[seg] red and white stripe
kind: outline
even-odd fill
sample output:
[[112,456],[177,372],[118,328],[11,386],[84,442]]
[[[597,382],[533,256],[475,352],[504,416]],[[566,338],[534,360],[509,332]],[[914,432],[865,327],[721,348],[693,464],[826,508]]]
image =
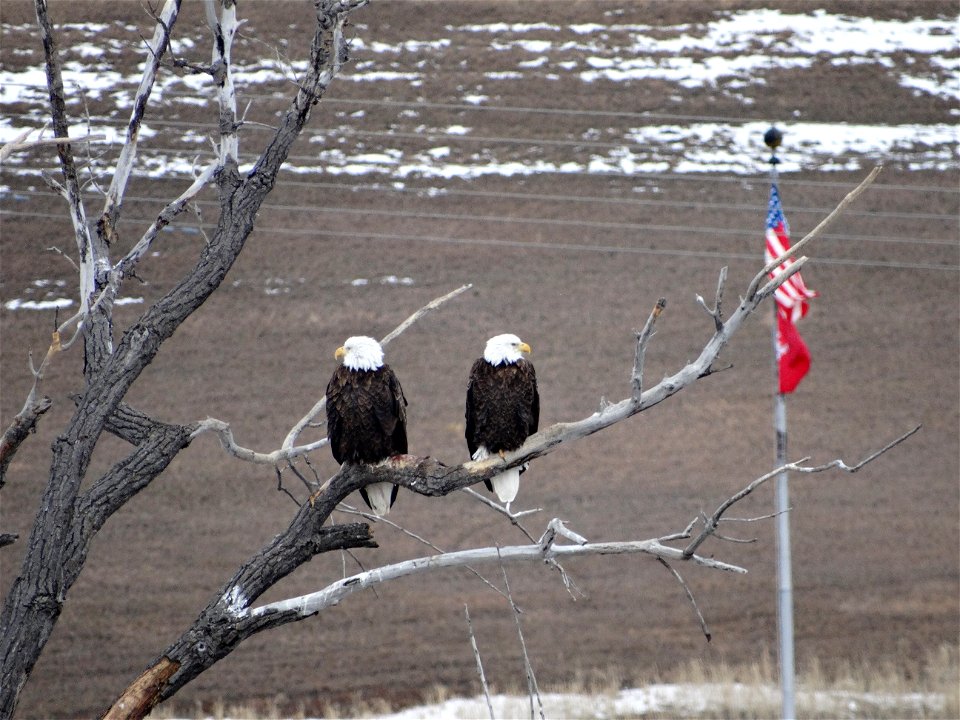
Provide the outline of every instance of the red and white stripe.
[[[779,311],[793,322],[806,315],[809,305],[807,301],[812,298],[817,297],[818,293],[808,288],[805,284],[799,272],[796,272],[781,285],[775,292],[775,297]],[[792,259],[786,255],[790,248],[790,241],[783,223],[778,223],[774,226],[766,229],[765,263],[769,263],[781,257],[785,260],[770,272],[770,277],[775,278],[786,269]]]

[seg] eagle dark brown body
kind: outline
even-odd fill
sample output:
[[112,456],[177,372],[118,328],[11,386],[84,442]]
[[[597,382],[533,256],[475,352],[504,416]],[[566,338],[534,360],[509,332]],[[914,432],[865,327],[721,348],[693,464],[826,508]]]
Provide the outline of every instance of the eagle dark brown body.
[[[405,454],[408,450],[406,431],[406,402],[400,382],[390,366],[385,364],[375,370],[352,370],[342,365],[338,366],[328,384],[326,392],[327,431],[333,456],[338,463],[377,463],[393,455]],[[396,499],[397,489],[394,485],[390,504]],[[370,504],[365,489],[360,489],[365,501]]]
[[[508,364],[493,365],[482,357],[472,365],[466,396],[466,426],[465,435],[472,458],[481,445],[491,454],[518,449],[529,435],[537,432],[539,420],[539,397],[534,366],[524,358]],[[488,489],[493,490],[491,483],[486,481]]]
[[406,402],[399,380],[388,364],[372,371],[352,370],[340,365],[333,374],[326,389],[328,434],[333,455],[337,462],[377,463],[390,456],[407,453],[406,420]]

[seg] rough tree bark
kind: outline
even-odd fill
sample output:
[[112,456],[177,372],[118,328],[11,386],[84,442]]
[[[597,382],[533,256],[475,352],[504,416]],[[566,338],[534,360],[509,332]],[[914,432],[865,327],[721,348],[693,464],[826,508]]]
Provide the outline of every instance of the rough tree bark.
[[[63,182],[50,181],[67,202],[74,227],[80,271],[80,313],[63,326],[76,323],[83,341],[85,386],[72,417],[54,443],[48,481],[21,568],[0,612],[0,717],[11,717],[23,687],[56,623],[68,593],[84,565],[90,541],[109,516],[154,479],[191,440],[195,426],[164,424],[122,404],[126,393],[166,340],[217,289],[250,235],[258,211],[311,112],[347,56],[342,29],[348,13],[366,4],[366,0],[321,0],[316,3],[317,20],[308,69],[277,130],[252,170],[241,178],[237,161],[237,118],[232,90],[230,44],[238,24],[233,0],[207,1],[214,48],[210,74],[220,99],[220,162],[201,176],[215,179],[221,204],[219,222],[192,271],[127,329],[114,347],[112,321],[112,299],[159,229],[186,204],[174,202],[129,254],[112,264],[109,253],[137,145],[138,132],[160,62],[165,56],[180,9],[180,0],[167,0],[159,15],[115,176],[94,233],[90,230],[70,143],[57,143]],[[70,137],[56,37],[45,0],[36,0],[35,5],[45,56],[53,128],[56,138]],[[104,431],[114,432],[135,447],[82,494],[80,489],[96,444]]]
[[[368,0],[315,0],[316,19],[308,66],[277,128],[250,171],[240,175],[237,162],[240,130],[232,84],[231,43],[238,24],[234,0],[205,0],[214,46],[210,65],[204,67],[218,96],[219,158],[165,208],[123,258],[110,260],[124,194],[136,154],[139,129],[179,15],[180,0],[167,0],[159,14],[114,177],[92,233],[71,149],[56,40],[45,0],[34,0],[45,53],[51,112],[63,178],[49,183],[65,198],[72,219],[80,271],[80,312],[61,325],[54,341],[58,351],[83,339],[84,388],[75,398],[76,410],[53,445],[49,477],[21,567],[0,613],[0,717],[12,717],[21,691],[54,628],[69,591],[82,570],[91,541],[103,524],[132,497],[148,486],[199,433],[217,432],[227,451],[246,461],[274,465],[322,447],[324,441],[297,447],[296,436],[323,407],[320,402],[290,432],[278,450],[262,454],[235,446],[227,423],[217,420],[176,424],[152,418],[124,401],[128,391],[168,338],[215,291],[238,256],[254,226],[257,213],[310,114],[346,58],[345,19]],[[367,523],[325,524],[345,496],[370,483],[388,481],[427,496],[443,496],[483,481],[504,468],[528,462],[654,406],[710,373],[721,350],[758,306],[806,260],[800,256],[786,272],[771,280],[768,274],[783,258],[760,270],[727,320],[720,311],[725,277],[722,273],[713,310],[700,300],[715,329],[697,359],[648,389],[643,388],[643,357],[664,303],[658,304],[638,338],[628,397],[581,420],[553,425],[532,436],[519,450],[484,461],[449,467],[431,458],[404,456],[374,467],[345,466],[298,509],[289,526],[237,570],[178,640],[162,652],[116,701],[106,717],[141,717],[256,633],[310,616],[323,606],[298,602],[254,608],[253,603],[269,588],[319,552],[375,546]],[[220,202],[219,222],[191,270],[114,341],[112,300],[163,227],[171,222],[206,184],[215,182]],[[738,569],[696,554],[696,548],[711,531],[681,549],[663,542],[689,538],[693,522],[685,532],[639,544],[634,551],[651,553],[663,560],[690,560],[724,570]],[[131,445],[129,454],[82,489],[94,449],[105,431]],[[537,544],[496,556],[500,559],[552,558],[568,552],[553,543],[562,526],[554,525]],[[41,414],[34,390],[42,377],[42,365],[25,407],[27,427]],[[576,552],[621,552],[611,546],[588,546],[575,539]],[[2,461],[27,435],[15,430],[9,447],[4,436]],[[795,256],[826,226],[835,213],[791,250]],[[872,181],[876,171],[840,205],[839,211]],[[58,335],[73,330],[73,337],[61,346]],[[348,579],[338,582],[338,593],[352,586]],[[426,558],[424,566],[443,564]]]

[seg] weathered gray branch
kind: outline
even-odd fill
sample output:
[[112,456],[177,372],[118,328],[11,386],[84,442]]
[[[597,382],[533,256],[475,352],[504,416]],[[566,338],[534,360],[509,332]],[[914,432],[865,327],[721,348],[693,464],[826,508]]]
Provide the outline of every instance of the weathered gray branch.
[[[697,555],[695,551],[713,534],[724,513],[770,479],[785,471],[804,473],[818,473],[833,469],[854,473],[920,430],[920,425],[850,467],[841,458],[816,466],[805,465],[803,460],[785,465],[761,476],[724,501],[711,516],[703,521],[704,529],[683,549],[668,546],[665,542],[689,538],[696,521],[690,523],[684,531],[663,537],[646,540],[591,543],[581,536],[569,530],[558,518],[551,521],[540,540],[530,545],[480,548],[423,557],[382,567],[339,580],[316,592],[251,608],[239,608],[239,617],[271,615],[275,613],[295,613],[288,620],[303,619],[339,603],[348,596],[360,590],[402,577],[440,569],[496,562],[502,563],[540,561],[573,556],[640,553],[652,555],[664,563],[681,583],[693,604],[708,640],[710,634],[688,587],[667,561],[671,560],[690,561],[705,567],[739,573],[747,572],[744,568],[709,557]],[[558,546],[555,542],[557,535],[571,539],[575,544]]]
[[125,139],[110,186],[106,194],[105,204],[98,222],[98,231],[108,244],[115,238],[121,205],[133,167],[138,147],[139,133],[161,61],[169,46],[170,34],[179,14],[180,0],[167,0],[157,19],[154,34],[147,46],[148,51],[142,77],[134,98],[133,105],[127,127]]
[[14,153],[22,150],[53,145],[75,144],[90,143],[105,140],[106,136],[102,134],[92,134],[81,137],[73,138],[68,137],[40,138],[33,140],[25,139],[35,130],[31,128],[24,131],[16,138],[0,147],[0,164]]
[[52,405],[52,400],[47,396],[40,397],[38,393],[45,371],[52,359],[61,349],[59,331],[54,331],[51,343],[39,367],[34,367],[30,356],[30,369],[34,379],[22,408],[0,438],[0,489],[4,485],[7,468],[22,442],[34,431],[41,415],[47,412]]
[[473,630],[472,622],[470,618],[468,606],[465,603],[464,607],[469,636],[479,676],[481,683],[481,687],[484,695],[491,720],[495,720],[495,716],[490,698],[489,688],[486,679],[481,658]]
[[115,293],[119,291],[120,284],[147,252],[162,229],[168,225],[180,214],[185,210],[191,200],[207,185],[217,172],[219,165],[215,163],[209,165],[195,177],[193,182],[180,196],[170,203],[158,214],[157,218],[134,246],[112,269],[110,273],[110,283]]
[[10,463],[22,442],[35,430],[40,417],[49,410],[52,405],[52,401],[49,397],[43,396],[39,398],[29,398],[25,405],[7,428],[0,439],[0,488],[4,486],[6,473]]
[[[849,473],[855,472],[901,443],[919,431],[923,425],[918,425],[852,466],[847,465],[842,459],[836,459],[830,462],[815,466],[802,465],[807,459],[785,464],[756,479],[736,494],[722,503],[710,517],[702,520],[703,527],[699,534],[687,545],[683,552],[685,559],[692,556],[704,541],[715,534],[716,528],[728,509],[751,493],[758,487],[785,472],[793,472],[803,474],[820,473],[834,468]],[[695,522],[688,526],[686,537],[689,537]],[[680,539],[685,536],[681,535],[674,539]]]
[[[643,554],[675,560],[684,560],[682,550],[661,544],[657,539],[637,541],[621,541],[567,545],[551,543],[544,549],[539,543],[517,546],[479,548],[417,558],[363,572],[338,581],[317,592],[257,607],[242,615],[261,616],[279,612],[294,612],[298,619],[309,617],[325,609],[339,604],[349,595],[375,585],[416,574],[449,568],[502,562],[504,564],[566,558],[577,556]],[[690,559],[701,566],[737,573],[746,573],[744,568],[703,556],[692,555]]]
[[647,320],[643,329],[636,334],[636,342],[634,366],[632,373],[632,382],[633,390],[632,397],[634,401],[639,401],[643,388],[643,370],[647,345],[652,336],[655,323],[666,306],[666,298],[660,298]]

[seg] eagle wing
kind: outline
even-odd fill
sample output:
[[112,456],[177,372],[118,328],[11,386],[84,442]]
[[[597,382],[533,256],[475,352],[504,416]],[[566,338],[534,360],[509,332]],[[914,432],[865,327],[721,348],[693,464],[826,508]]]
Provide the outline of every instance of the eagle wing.
[[327,433],[332,453],[336,462],[341,465],[345,460],[347,453],[343,446],[344,430],[344,420],[342,412],[344,381],[341,371],[343,367],[338,367],[330,378],[326,390]]
[[471,368],[467,387],[465,417],[466,424],[465,431],[465,438],[467,442],[470,455],[472,458],[480,444],[476,441],[477,427],[477,415],[479,410],[478,399],[476,396],[477,390],[477,382],[482,368],[481,364],[485,362],[482,358],[476,360]]
[[465,414],[465,437],[471,457],[481,445],[485,445],[490,452],[497,452],[503,449],[510,450],[520,446],[527,436],[537,431],[539,423],[540,402],[534,367],[529,361],[521,360],[506,367],[494,367],[481,357],[472,365],[467,388]]
[[528,436],[537,432],[539,424],[540,400],[535,370],[533,364],[527,361],[523,361],[525,369],[529,376],[532,387],[532,398],[530,404],[530,417],[528,423]]
[[382,388],[386,393],[374,403],[376,416],[384,433],[391,437],[391,448],[394,454],[406,454],[408,449],[406,430],[406,411],[407,401],[397,376],[389,365],[384,365],[379,372],[383,374]]

